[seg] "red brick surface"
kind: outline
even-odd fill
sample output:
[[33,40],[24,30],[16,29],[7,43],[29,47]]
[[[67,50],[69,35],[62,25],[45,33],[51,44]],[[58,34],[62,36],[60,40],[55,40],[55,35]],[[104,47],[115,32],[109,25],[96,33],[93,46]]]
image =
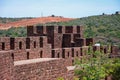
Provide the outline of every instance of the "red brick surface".
[[[83,27],[81,26],[31,26],[27,27],[27,33],[28,37],[18,37],[14,38],[6,37],[1,37],[0,40],[0,79],[3,80],[56,80],[58,76],[59,77],[62,77],[66,79],[64,80],[72,80],[74,73],[73,71],[68,71],[66,67],[72,65],[76,57],[82,59],[83,56],[86,56],[89,49],[89,45],[93,46],[92,49],[94,51],[98,50],[104,53],[110,52],[112,56],[113,55],[118,55],[118,47],[116,46],[111,46],[111,50],[109,52],[108,49],[109,49],[108,46],[94,46],[94,39],[92,38],[83,38]],[[13,61],[29,60],[34,59],[38,59],[47,58],[60,58],[62,59],[50,60],[52,61],[35,62],[28,64],[17,65],[13,65]],[[14,73],[13,71],[14,69]],[[14,78],[13,76],[14,74]]]
[[[21,65],[17,64],[15,65],[14,72],[15,73],[14,76],[15,80],[57,80],[57,78],[62,77],[66,80],[68,79],[69,80],[73,80],[73,74],[72,70],[71,72],[68,71],[66,67],[63,63],[64,63],[64,60],[62,59],[54,59],[56,60],[43,61],[31,63],[27,64],[27,63]],[[17,63],[16,61],[15,63]]]
[[12,80],[13,78],[13,61],[11,57],[11,55],[9,51],[0,51],[0,80]]

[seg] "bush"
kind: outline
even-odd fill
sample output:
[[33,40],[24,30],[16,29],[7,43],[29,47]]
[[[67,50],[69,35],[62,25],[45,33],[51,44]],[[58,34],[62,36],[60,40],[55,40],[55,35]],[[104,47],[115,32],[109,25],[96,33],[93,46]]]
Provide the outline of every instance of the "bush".
[[78,59],[75,60],[76,69],[75,70],[75,75],[79,77],[80,80],[98,80],[105,79],[106,76],[112,75],[113,79],[115,80],[119,80],[120,78],[120,58],[109,58],[109,53],[105,54],[100,52],[101,51],[94,51],[96,52],[89,51],[86,56],[83,56],[82,61]]
[[119,61],[116,62],[114,66],[114,69],[112,75],[113,80],[120,80],[120,63],[120,59],[116,59],[119,60]]

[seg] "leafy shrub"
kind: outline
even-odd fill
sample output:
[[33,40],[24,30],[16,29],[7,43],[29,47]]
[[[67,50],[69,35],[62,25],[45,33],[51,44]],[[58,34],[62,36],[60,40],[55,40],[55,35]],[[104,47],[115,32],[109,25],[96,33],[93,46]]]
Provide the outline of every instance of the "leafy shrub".
[[75,75],[79,77],[80,80],[98,80],[105,79],[106,76],[112,75],[113,80],[119,80],[120,78],[120,58],[109,58],[109,53],[105,54],[99,51],[94,51],[96,52],[89,51],[86,56],[83,56],[82,60],[76,59],[75,62],[76,69],[75,70]]

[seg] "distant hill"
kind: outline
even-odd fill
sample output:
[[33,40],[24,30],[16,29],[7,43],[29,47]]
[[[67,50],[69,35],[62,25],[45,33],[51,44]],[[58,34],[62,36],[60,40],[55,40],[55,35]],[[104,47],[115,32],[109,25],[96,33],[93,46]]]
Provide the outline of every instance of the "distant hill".
[[[50,22],[45,25],[64,25],[68,26],[75,25],[81,25],[85,27],[85,29],[84,33],[86,38],[89,37],[93,37],[97,39],[94,41],[99,42],[105,44],[107,43],[119,45],[120,47],[120,14],[114,14],[112,15],[104,15],[92,16],[80,18],[75,19],[70,21],[64,22],[52,22],[52,23]],[[25,31],[23,27],[20,31],[23,31],[24,32]],[[0,35],[2,35],[1,31],[0,30]],[[23,36],[27,35],[26,34],[26,31],[25,34]],[[6,33],[8,32],[4,33],[4,36]],[[18,36],[16,35],[18,34],[14,35],[14,36]],[[7,36],[9,36],[8,33]],[[10,35],[10,30],[9,33]],[[18,32],[17,30],[16,31]],[[22,32],[19,32],[20,33]]]
[[0,17],[0,24],[3,23],[7,23],[11,22],[18,21],[25,19],[31,19],[35,17],[28,17],[16,18],[12,18]]
[[[6,19],[8,18],[3,18],[2,22],[3,21],[7,22],[5,23],[1,23],[0,25],[0,29],[8,29],[12,27],[24,27],[38,24],[44,24],[50,22],[63,22],[71,20],[73,20],[73,18],[65,18],[60,16],[56,16],[52,15],[53,16],[45,17],[31,18],[20,18],[12,19],[14,18],[8,19],[10,18]],[[6,20],[8,21],[5,21]],[[17,21],[14,21],[15,20]]]
[[100,43],[107,44],[105,43],[115,44],[120,46],[120,14],[113,14],[111,15],[104,15],[92,16],[80,18],[73,20],[72,20],[68,22],[53,23],[49,23],[46,25],[54,25],[52,24],[57,25],[64,25],[68,26],[75,25],[81,25],[85,27],[85,31],[84,34],[86,38],[93,37],[97,39],[95,41]]

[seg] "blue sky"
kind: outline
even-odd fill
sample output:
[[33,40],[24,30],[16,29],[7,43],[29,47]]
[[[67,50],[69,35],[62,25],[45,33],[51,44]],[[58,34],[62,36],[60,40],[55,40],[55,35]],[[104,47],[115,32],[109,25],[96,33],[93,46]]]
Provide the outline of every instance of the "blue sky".
[[110,14],[117,12],[115,11],[120,11],[120,0],[0,0],[0,17],[41,17],[41,12],[43,15],[44,16],[49,16],[53,14],[57,16],[62,16],[66,17],[77,18],[89,16],[94,15],[99,15],[103,13]]

